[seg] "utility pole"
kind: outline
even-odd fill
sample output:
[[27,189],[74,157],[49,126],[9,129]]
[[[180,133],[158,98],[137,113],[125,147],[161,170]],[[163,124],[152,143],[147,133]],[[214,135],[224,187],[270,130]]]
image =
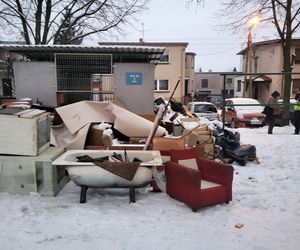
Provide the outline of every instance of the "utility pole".
[[[253,55],[252,42],[252,33],[251,31],[253,26],[251,26],[249,30],[248,37],[248,53],[247,60],[249,60],[249,64],[248,65],[249,69],[249,73],[251,74],[252,72],[252,59]],[[253,94],[252,91],[253,93],[252,79],[252,75],[250,75],[249,76],[249,98],[252,98]]]

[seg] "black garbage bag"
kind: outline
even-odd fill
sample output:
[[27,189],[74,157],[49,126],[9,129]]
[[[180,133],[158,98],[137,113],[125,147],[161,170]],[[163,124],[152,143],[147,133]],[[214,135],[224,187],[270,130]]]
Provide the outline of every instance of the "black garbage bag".
[[248,144],[240,145],[240,134],[237,132],[234,133],[228,130],[224,130],[223,134],[216,138],[216,144],[220,146],[222,150],[222,157],[226,158],[230,158],[235,161],[241,166],[245,166],[248,160],[257,158],[256,157],[256,148],[254,145]]
[[233,150],[239,147],[240,145],[240,134],[237,132],[234,133],[228,130],[224,130],[224,133],[220,135],[216,138],[216,144],[220,146],[223,150],[227,149],[229,150]]
[[233,150],[228,149],[224,150],[224,154],[228,157],[228,156],[230,157],[238,163],[239,165],[244,166],[245,166],[248,160],[251,159],[255,159],[256,157],[256,148],[254,145],[246,144],[247,145],[242,145],[237,148]]

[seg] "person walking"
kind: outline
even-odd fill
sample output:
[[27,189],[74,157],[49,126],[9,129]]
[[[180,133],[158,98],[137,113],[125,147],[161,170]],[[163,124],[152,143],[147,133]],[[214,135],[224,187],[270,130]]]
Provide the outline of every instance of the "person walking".
[[272,134],[273,133],[273,129],[275,125],[275,120],[280,116],[281,112],[281,110],[278,104],[278,100],[280,96],[280,94],[278,91],[274,91],[269,99],[267,103],[270,108],[272,108],[269,110],[271,110],[268,116],[267,117],[268,123],[269,121],[268,134]]
[[298,92],[295,97],[294,110],[295,126],[295,134],[299,134],[300,126],[300,93]]

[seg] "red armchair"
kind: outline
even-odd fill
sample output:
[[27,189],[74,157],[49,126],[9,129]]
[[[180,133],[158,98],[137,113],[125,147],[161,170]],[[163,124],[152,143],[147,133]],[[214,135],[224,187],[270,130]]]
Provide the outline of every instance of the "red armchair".
[[192,149],[176,150],[171,150],[170,153],[171,160],[165,164],[166,178],[166,191],[171,197],[183,202],[190,206],[194,212],[198,209],[202,207],[226,202],[227,203],[232,200],[233,167],[230,165],[199,157],[197,149],[191,148]]

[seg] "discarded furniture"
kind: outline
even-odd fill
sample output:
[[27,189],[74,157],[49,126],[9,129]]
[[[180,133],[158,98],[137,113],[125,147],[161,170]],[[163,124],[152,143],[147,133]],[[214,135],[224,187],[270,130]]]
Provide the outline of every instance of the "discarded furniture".
[[183,202],[190,206],[194,212],[198,209],[205,206],[213,205],[225,202],[227,203],[232,200],[233,167],[230,165],[203,158],[197,156],[198,152],[193,148],[189,149],[181,150],[171,150],[170,153],[171,161],[167,162],[165,166],[166,172],[166,190],[169,195],[175,199]]
[[[162,166],[157,166],[153,168],[153,175],[154,179],[151,183],[151,187],[152,186],[154,192],[159,192],[161,191],[166,192],[166,183],[165,170],[165,166],[164,166],[166,163],[167,162],[171,160],[170,155],[170,150],[160,150],[161,158],[162,156],[162,161],[163,165]],[[193,150],[197,151],[197,155],[200,157],[204,157],[204,148],[202,147],[195,147]]]
[[[161,155],[159,151],[153,151],[131,150],[127,151],[123,150],[69,150],[51,164],[56,165],[63,165],[68,166],[67,170],[71,178],[75,184],[81,187],[80,203],[86,203],[86,196],[88,188],[129,188],[130,202],[135,202],[135,188],[140,188],[145,187],[152,181],[152,172],[151,167],[162,165]],[[142,161],[135,174],[134,178],[130,181],[112,173],[96,165],[92,162],[78,162],[76,158],[85,155],[86,155],[94,159],[107,156],[111,156],[115,153],[120,155],[125,159],[125,151],[128,162],[132,162],[135,157]]]
[[0,192],[6,192],[14,194],[28,194],[31,192],[37,192],[44,196],[56,196],[57,194],[68,181],[65,172],[65,166],[52,166],[51,162],[61,155],[65,150],[61,148],[49,147],[47,149],[37,156],[20,156],[0,155]]
[[212,135],[212,131],[209,129],[207,125],[203,124],[200,123],[201,119],[197,118],[181,118],[180,121],[182,125],[183,125],[185,129],[183,132],[183,134],[189,133],[190,130],[193,130],[191,134],[186,136],[186,141],[185,143],[190,147],[200,145],[204,147],[205,157],[211,156],[210,157],[210,158],[214,158],[214,145],[215,143]]
[[5,108],[0,110],[0,154],[25,155],[31,156],[35,156],[42,152],[49,147],[50,143],[50,114],[42,110],[34,109]]

